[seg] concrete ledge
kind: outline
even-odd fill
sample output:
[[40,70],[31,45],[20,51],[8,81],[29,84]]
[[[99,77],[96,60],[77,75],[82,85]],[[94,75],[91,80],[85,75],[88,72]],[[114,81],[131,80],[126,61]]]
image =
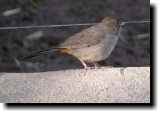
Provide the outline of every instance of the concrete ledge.
[[130,67],[126,68],[108,68],[88,70],[79,69],[75,70],[68,70],[51,72],[35,73],[0,73],[0,103],[10,103],[15,102],[20,103],[36,103],[43,102],[47,103],[52,102],[60,103],[58,102],[69,103],[71,102],[76,103],[91,103],[102,103],[100,102],[107,103],[150,103],[150,67]]

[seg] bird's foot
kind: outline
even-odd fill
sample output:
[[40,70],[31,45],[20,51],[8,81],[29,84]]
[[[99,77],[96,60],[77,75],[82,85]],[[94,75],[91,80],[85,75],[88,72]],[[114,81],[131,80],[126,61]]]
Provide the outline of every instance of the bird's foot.
[[88,66],[87,65],[84,61],[80,60],[83,65],[85,70],[89,70],[93,68]]
[[94,65],[94,69],[96,69],[105,68],[97,63],[91,63]]
[[105,67],[103,67],[97,63],[92,63],[94,66],[91,67],[87,65],[84,61],[80,60],[83,65],[85,70],[98,69],[103,68]]

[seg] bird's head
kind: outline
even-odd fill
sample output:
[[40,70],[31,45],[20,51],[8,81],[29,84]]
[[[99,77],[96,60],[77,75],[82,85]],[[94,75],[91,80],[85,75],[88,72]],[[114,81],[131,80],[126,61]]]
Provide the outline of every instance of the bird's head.
[[121,26],[121,22],[123,22],[119,19],[111,17],[106,17],[100,22],[106,25],[114,25],[118,27],[119,26]]
[[119,19],[111,17],[105,17],[100,23],[107,27],[108,28],[113,28],[115,31],[116,32],[120,31],[121,27],[121,23],[123,22]]

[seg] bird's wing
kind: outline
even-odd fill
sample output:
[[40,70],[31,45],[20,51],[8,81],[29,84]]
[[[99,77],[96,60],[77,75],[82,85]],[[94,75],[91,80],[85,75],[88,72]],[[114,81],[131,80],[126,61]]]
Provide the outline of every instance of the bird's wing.
[[94,26],[93,26],[84,30],[83,30],[80,32],[74,35],[68,39],[63,42],[60,46],[61,47],[77,48],[83,48],[92,46],[100,42],[104,39],[105,36],[107,31],[102,28],[102,26],[98,25]]

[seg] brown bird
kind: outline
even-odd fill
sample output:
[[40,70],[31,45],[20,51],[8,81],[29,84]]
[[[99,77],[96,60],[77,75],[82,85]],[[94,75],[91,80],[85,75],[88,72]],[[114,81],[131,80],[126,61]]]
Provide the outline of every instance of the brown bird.
[[38,52],[23,58],[21,59],[26,59],[30,58],[44,54],[55,51],[60,51],[60,52],[69,54],[74,56],[80,60],[84,67],[84,69],[90,69],[92,68],[88,66],[87,67],[86,62],[91,63],[94,65],[94,68],[97,68],[98,66],[97,62],[106,59],[110,55],[118,41],[121,29],[121,26],[122,22],[118,19],[110,17],[106,17],[99,23],[93,26],[83,30],[80,32],[72,36],[66,40],[61,44],[58,46],[45,50]]

